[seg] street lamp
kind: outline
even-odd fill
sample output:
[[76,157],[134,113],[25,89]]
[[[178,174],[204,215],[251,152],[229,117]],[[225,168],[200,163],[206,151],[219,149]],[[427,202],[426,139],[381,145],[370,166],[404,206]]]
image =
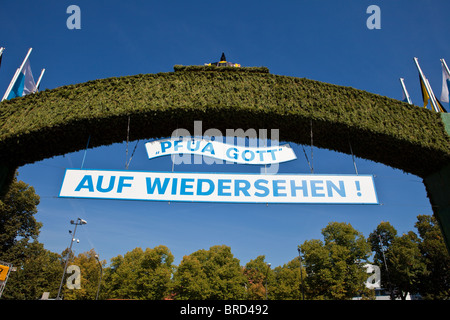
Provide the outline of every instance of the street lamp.
[[267,299],[267,281],[268,273],[270,269],[271,265],[271,263],[268,263],[267,266],[268,266],[265,279],[265,289],[266,301]]
[[297,248],[299,255],[300,269],[301,283],[302,299],[303,301],[304,299],[304,293],[303,278],[302,265],[301,252],[300,247]]
[[389,285],[390,296],[391,300],[394,300],[394,294],[392,286],[390,279],[389,272],[387,264],[385,255],[384,248],[381,236],[379,233],[378,236],[380,244],[380,249],[383,255],[383,258],[385,266],[387,276]]
[[69,230],[69,233],[72,233],[72,238],[70,244],[69,251],[67,256],[63,273],[61,281],[58,292],[57,298],[55,299],[60,300],[62,300],[61,299],[60,295],[64,279],[64,278],[67,268],[69,258],[72,251],[72,246],[74,241],[80,242],[78,241],[80,240],[75,239],[75,235],[76,231],[78,225],[82,225],[87,224],[87,221],[80,218],[79,217],[76,221],[72,220],[69,222],[74,225],[75,225],[73,233]]
[[99,293],[101,284],[102,274],[103,273],[101,261],[100,263],[99,259],[99,255],[97,254],[96,253],[95,257],[97,260],[100,266],[100,275],[98,287],[96,296],[96,300],[98,300]]

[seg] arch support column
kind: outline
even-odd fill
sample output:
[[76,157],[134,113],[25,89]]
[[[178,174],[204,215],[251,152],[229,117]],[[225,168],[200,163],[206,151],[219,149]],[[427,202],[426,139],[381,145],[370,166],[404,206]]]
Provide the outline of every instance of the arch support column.
[[[448,250],[450,253],[450,164],[448,164],[438,171],[425,177],[423,180],[435,216],[440,226]],[[445,127],[445,130],[450,137],[450,114],[446,113],[441,113],[441,117]]]
[[450,253],[450,164],[442,169],[428,176],[423,179],[430,202],[435,216],[440,226],[448,250]]

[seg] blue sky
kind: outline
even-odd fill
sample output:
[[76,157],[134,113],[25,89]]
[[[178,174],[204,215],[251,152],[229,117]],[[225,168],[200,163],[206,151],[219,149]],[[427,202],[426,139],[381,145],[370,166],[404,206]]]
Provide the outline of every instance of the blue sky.
[[[104,78],[147,73],[172,72],[174,64],[197,65],[218,60],[224,51],[228,60],[246,66],[267,66],[272,74],[307,78],[343,86],[348,86],[397,99],[403,99],[399,78],[403,77],[414,104],[422,105],[417,71],[412,58],[417,57],[437,97],[441,94],[441,73],[440,58],[450,59],[450,44],[448,40],[450,2],[434,0],[363,1],[357,0],[275,1],[228,1],[223,3],[207,1],[18,1],[0,1],[0,46],[6,47],[0,71],[0,90],[5,90],[29,48],[33,48],[30,61],[36,80],[42,68],[46,69],[40,90]],[[262,254],[274,266],[283,265],[297,256],[297,246],[306,240],[322,239],[321,230],[331,221],[348,222],[367,237],[381,221],[388,221],[401,233],[413,230],[417,215],[432,213],[421,179],[375,162],[355,158],[359,174],[374,174],[380,205],[304,205],[193,203],[74,199],[57,198],[66,168],[80,168],[85,155],[84,168],[125,170],[126,144],[121,143],[55,157],[19,168],[19,178],[33,186],[41,198],[37,220],[44,223],[39,239],[47,249],[60,253],[70,244],[69,221],[81,217],[89,222],[77,230],[78,243],[73,246],[77,254],[94,248],[102,260],[107,260],[138,247],[144,248],[165,245],[172,251],[177,265],[184,255],[216,245],[228,245],[242,265]],[[313,147],[315,174],[355,174],[351,156]],[[168,157],[148,160],[144,147],[145,140],[139,142],[129,170],[170,171],[173,165]],[[203,172],[259,172],[259,167],[236,165],[179,165],[173,171]],[[280,173],[310,173],[301,146],[290,143],[299,159],[280,165]],[[81,30],[69,30],[66,26],[67,6],[77,4],[81,10]],[[368,30],[366,8],[377,4],[381,10],[381,30]],[[130,153],[136,145],[134,141],[129,144]],[[310,154],[310,146],[304,148]]]

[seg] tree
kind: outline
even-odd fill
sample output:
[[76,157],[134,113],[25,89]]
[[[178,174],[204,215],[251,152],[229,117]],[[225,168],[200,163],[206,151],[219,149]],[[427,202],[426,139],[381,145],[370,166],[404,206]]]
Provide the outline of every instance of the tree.
[[174,276],[174,298],[181,300],[202,300],[207,299],[216,300],[245,299],[245,288],[246,280],[238,259],[234,258],[229,247],[223,245],[221,246],[214,246],[207,250],[199,250],[183,258]]
[[12,263],[17,266],[21,264],[24,259],[28,256],[27,252],[29,248],[30,241],[36,241],[42,224],[36,221],[34,216],[37,212],[37,206],[39,203],[39,196],[35,193],[35,189],[22,181],[17,181],[17,173],[10,187],[3,200],[0,200],[0,260]]
[[210,280],[204,268],[203,261],[196,255],[192,254],[188,256],[184,256],[174,275],[174,291],[173,289],[174,298],[178,300],[202,300],[209,299],[213,294]]
[[303,253],[307,275],[306,280],[307,295],[312,299],[350,299],[358,294],[366,291],[364,284],[367,277],[364,266],[369,256],[370,251],[370,247],[363,235],[355,229],[349,224],[344,223],[332,222],[327,225],[322,231],[324,238],[324,242],[317,240],[306,241],[300,246]]
[[388,262],[391,263],[386,260],[386,251],[391,247],[393,242],[397,236],[397,230],[388,222],[381,222],[373,232],[369,235],[368,240],[371,246],[371,250],[375,253],[373,258],[374,264],[380,267],[381,273],[381,286],[388,289],[392,299],[394,299],[393,285],[390,280]]
[[425,266],[419,248],[419,240],[417,236],[414,232],[410,231],[408,233],[394,239],[391,247],[387,254],[386,258],[390,267],[389,272],[391,280],[395,286],[397,296],[404,300],[408,294],[417,293],[419,289],[419,281],[425,270]]
[[45,249],[41,243],[33,242],[29,247],[27,256],[18,265],[16,272],[12,272],[3,295],[1,299],[30,300],[35,300],[41,298],[44,292],[50,292],[50,298],[55,298],[57,294],[63,269],[61,262],[61,256],[57,254]]
[[120,255],[111,259],[111,265],[105,272],[105,294],[108,298],[125,299],[160,300],[169,295],[171,287],[171,280],[173,273],[173,255],[167,247],[161,245],[152,249],[148,248],[145,251],[140,248],[136,248],[122,256]]
[[265,261],[265,256],[261,255],[255,259],[248,262],[245,266],[243,272],[247,279],[246,290],[246,299],[251,300],[261,300],[266,299],[268,292],[266,291],[268,279],[272,272],[269,265]]
[[381,282],[383,287],[388,288],[392,299],[400,298],[404,300],[409,293],[414,293],[418,291],[419,280],[425,269],[419,248],[419,240],[416,234],[411,231],[398,238],[397,232],[393,226],[388,222],[383,222],[378,225],[376,230],[369,235],[369,241],[375,254],[373,262],[381,268]]
[[300,269],[300,265],[299,258],[295,258],[286,264],[276,267],[273,272],[273,281],[269,282],[270,286],[269,296],[276,300],[297,300],[302,299],[302,294],[301,287],[304,283],[302,285],[300,272],[304,273],[303,274],[303,279],[307,278],[306,277],[306,273],[304,269]]
[[[68,289],[66,286],[63,291],[64,300],[95,300],[98,288],[100,277],[100,272],[101,272],[99,263],[95,256],[97,255],[94,249],[91,249],[89,252],[82,253],[75,257],[69,262],[69,266],[74,264],[80,268],[81,288],[79,289]],[[65,280],[71,275],[67,274]],[[102,264],[103,265],[107,262],[103,261]]]
[[417,218],[418,220],[415,225],[418,231],[421,240],[419,244],[419,248],[423,257],[426,269],[420,280],[420,287],[419,291],[423,298],[428,299],[450,299],[450,256],[444,242],[441,230],[434,216],[424,215],[419,215]]
[[44,290],[51,291],[55,288],[54,283],[55,274],[59,271],[59,256],[44,249],[42,245],[37,240],[42,224],[36,221],[34,216],[37,212],[37,206],[39,203],[39,197],[35,192],[34,188],[22,181],[17,180],[18,173],[16,172],[9,189],[3,198],[0,202],[0,260],[13,264],[17,271],[11,273],[5,290],[3,294],[2,298],[7,299],[36,299],[41,296]]

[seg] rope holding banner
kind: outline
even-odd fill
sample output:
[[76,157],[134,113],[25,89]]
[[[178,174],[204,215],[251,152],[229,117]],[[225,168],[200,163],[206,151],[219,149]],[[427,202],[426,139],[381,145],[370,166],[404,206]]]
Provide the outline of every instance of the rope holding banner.
[[126,147],[126,155],[125,168],[128,169],[128,147],[129,139],[130,123],[130,116],[128,116],[127,134]]
[[310,122],[311,126],[311,134],[310,132],[311,138],[311,173],[314,173],[313,156],[313,125],[312,118]]
[[352,149],[351,143],[349,139],[350,152],[351,152],[353,164],[355,169],[355,172],[358,176],[358,172],[354,156]]
[[140,140],[137,141],[132,153],[128,162],[126,166],[126,168],[127,170],[129,166],[134,155],[137,148],[138,144]]
[[[175,155],[174,154],[171,156],[172,164],[172,174],[174,171],[174,159]],[[178,122],[177,120],[177,124],[176,135],[178,139]],[[170,205],[170,201],[168,201],[169,206]]]
[[91,136],[89,135],[87,143],[84,154],[81,166],[81,170],[83,168],[86,156],[87,151],[90,141]]
[[306,152],[303,145],[302,144],[302,148],[306,159],[311,172],[312,174],[313,172],[313,171],[310,163]]

